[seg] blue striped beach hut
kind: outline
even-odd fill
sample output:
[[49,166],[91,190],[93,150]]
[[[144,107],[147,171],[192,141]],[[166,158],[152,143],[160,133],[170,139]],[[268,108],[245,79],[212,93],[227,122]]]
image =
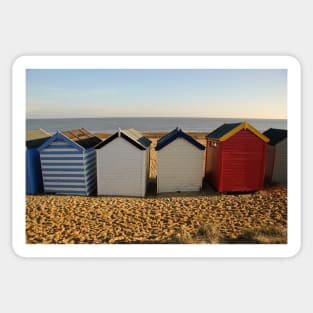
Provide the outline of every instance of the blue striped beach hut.
[[43,185],[40,158],[37,148],[41,145],[52,136],[43,129],[37,129],[35,130],[30,130],[26,131],[26,194],[35,194],[43,192]]
[[94,147],[102,140],[82,127],[76,130],[70,130],[61,132],[59,131],[42,145],[39,148],[43,179],[44,189],[45,193],[66,194],[88,195],[94,192],[96,188],[97,179],[96,170],[96,153]]

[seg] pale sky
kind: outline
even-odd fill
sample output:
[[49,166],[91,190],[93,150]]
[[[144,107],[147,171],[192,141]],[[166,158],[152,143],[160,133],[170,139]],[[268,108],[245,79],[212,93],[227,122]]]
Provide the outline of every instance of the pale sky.
[[178,69],[137,69],[114,70],[46,69],[29,69],[26,73],[26,108],[27,118],[116,117],[173,117],[252,118],[283,119],[287,118],[287,70],[247,69],[242,70]]

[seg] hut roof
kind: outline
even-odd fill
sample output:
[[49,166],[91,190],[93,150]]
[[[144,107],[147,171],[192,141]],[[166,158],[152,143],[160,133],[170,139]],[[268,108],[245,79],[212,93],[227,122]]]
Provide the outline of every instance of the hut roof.
[[81,127],[81,129],[62,131],[62,134],[82,147],[86,149],[88,149],[95,146],[102,141],[101,140],[101,139],[96,136],[85,129]]
[[42,144],[49,138],[52,136],[49,133],[42,129],[36,129],[34,130],[30,130],[26,131],[26,147],[29,149],[36,148],[40,146]]
[[198,148],[198,149],[203,150],[205,149],[205,147],[193,138],[187,134],[183,132],[179,127],[176,128],[164,136],[159,139],[155,148],[157,151],[161,149],[173,141],[178,138],[182,138],[186,140]]
[[81,150],[84,149],[88,149],[93,147],[98,144],[102,140],[96,136],[85,129],[83,128],[82,128],[80,129],[64,131],[62,132],[58,131],[49,139],[45,142],[39,147],[38,146],[38,150],[42,150],[43,149],[50,145],[50,143],[56,140],[57,139],[65,140],[70,144]]
[[286,138],[287,138],[287,130],[271,128],[262,133],[266,136],[271,140],[268,142],[270,145],[275,145],[280,142]]
[[140,150],[144,150],[148,149],[151,143],[151,141],[136,130],[134,129],[127,129],[125,130],[120,130],[115,133],[114,134],[98,144],[98,145],[94,148],[99,149],[106,145],[110,142],[114,140],[116,138],[121,137],[125,139]]
[[216,129],[210,133],[207,137],[207,138],[212,139],[216,139],[220,141],[224,141],[228,139],[237,133],[242,129],[251,131],[251,132],[264,141],[267,142],[269,141],[269,138],[268,138],[257,130],[247,122],[245,121],[246,122],[238,123],[226,123]]

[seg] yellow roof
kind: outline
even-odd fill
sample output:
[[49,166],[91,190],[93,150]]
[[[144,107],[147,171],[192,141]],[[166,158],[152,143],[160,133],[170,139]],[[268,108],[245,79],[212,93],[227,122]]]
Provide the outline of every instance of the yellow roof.
[[231,130],[227,133],[223,135],[223,136],[219,138],[220,141],[224,141],[228,139],[237,133],[242,130],[248,130],[250,131],[261,139],[265,142],[269,142],[270,140],[269,138],[264,135],[247,122],[245,121],[244,121],[236,127]]

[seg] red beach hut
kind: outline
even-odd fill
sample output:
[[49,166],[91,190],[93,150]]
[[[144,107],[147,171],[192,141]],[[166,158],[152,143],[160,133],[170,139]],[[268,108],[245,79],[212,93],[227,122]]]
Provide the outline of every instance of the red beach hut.
[[264,177],[265,173],[266,151],[268,138],[246,122],[240,123],[228,123],[221,126],[212,132],[207,137],[207,144],[206,157],[205,174],[206,178],[215,189],[220,192],[249,191],[259,190],[263,188]]

